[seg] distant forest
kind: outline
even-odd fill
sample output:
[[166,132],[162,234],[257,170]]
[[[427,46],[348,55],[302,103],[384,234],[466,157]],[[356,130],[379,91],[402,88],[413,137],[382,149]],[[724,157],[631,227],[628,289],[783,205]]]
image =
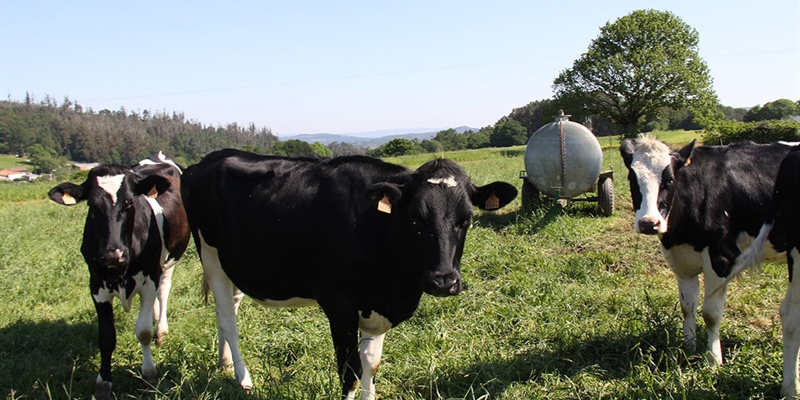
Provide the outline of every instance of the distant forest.
[[[236,123],[214,127],[189,119],[181,112],[153,111],[131,111],[121,108],[117,111],[84,109],[80,104],[67,98],[60,103],[48,95],[37,103],[29,94],[24,101],[0,101],[0,154],[12,154],[29,157],[40,172],[49,172],[68,160],[82,162],[117,163],[131,165],[152,154],[162,151],[185,165],[193,164],[210,152],[224,148],[237,148],[255,152],[285,155],[315,155],[324,156],[354,154],[366,154],[379,157],[416,153],[434,153],[443,151],[490,147],[503,147],[524,144],[537,129],[551,121],[559,109],[553,100],[540,100],[512,110],[508,115],[500,118],[495,125],[461,133],[450,129],[439,132],[430,140],[395,139],[376,149],[357,148],[347,143],[334,142],[327,146],[295,140],[280,141],[268,128],[253,125],[241,126]],[[783,99],[747,110],[722,106],[718,108],[719,120],[741,121],[784,118],[788,115],[797,115],[797,103]],[[642,131],[678,129],[700,129],[689,110],[665,110],[660,115],[643,122]],[[597,136],[618,134],[618,128],[600,116],[592,119],[582,118],[576,122],[589,124]]]
[[243,127],[233,123],[223,127],[214,127],[186,119],[183,113],[173,112],[129,111],[122,108],[116,111],[102,110],[96,112],[66,98],[60,105],[48,95],[43,101],[35,104],[29,96],[24,102],[0,101],[0,153],[27,154],[32,146],[37,144],[61,157],[74,161],[131,164],[160,150],[184,162],[195,162],[211,151],[227,147],[268,149],[279,140],[268,128],[259,128],[253,124]]

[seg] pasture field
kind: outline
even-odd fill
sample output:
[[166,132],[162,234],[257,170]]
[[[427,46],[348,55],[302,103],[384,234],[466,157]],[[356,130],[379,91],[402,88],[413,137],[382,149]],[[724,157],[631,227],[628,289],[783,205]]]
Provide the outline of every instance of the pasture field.
[[[615,169],[616,212],[611,217],[599,217],[594,203],[575,203],[562,213],[548,207],[523,213],[518,199],[497,214],[477,211],[467,238],[462,267],[465,289],[459,296],[447,298],[424,296],[416,316],[388,333],[377,381],[378,399],[777,399],[780,387],[782,347],[778,309],[786,288],[786,266],[780,263],[765,265],[763,272],[731,283],[721,332],[725,366],[709,368],[702,353],[688,354],[681,347],[681,316],[675,282],[660,253],[657,238],[634,235],[627,172],[618,153],[618,138],[600,138],[607,164]],[[86,206],[65,207],[43,200],[52,184],[37,186],[27,195],[3,196],[10,186],[0,184],[0,389],[7,399],[90,399],[99,365],[96,316],[88,291],[88,271],[79,252]],[[160,380],[155,388],[140,380],[141,350],[133,335],[136,312],[126,313],[115,303],[119,339],[113,358],[115,397],[121,399],[338,399],[339,385],[327,320],[318,308],[266,309],[249,300],[243,301],[239,316],[240,344],[256,388],[248,395],[238,387],[231,371],[217,370],[216,324],[213,304],[205,305],[200,296],[201,265],[192,244],[176,268],[170,300],[170,335],[162,347],[153,349]],[[477,185],[501,179],[520,186],[524,147],[443,154],[461,163]],[[679,132],[658,134],[678,147],[698,134]],[[432,156],[428,155],[393,160],[414,168]],[[706,346],[705,326],[699,317],[697,349]]]
[[18,158],[12,155],[0,155],[0,170],[12,167],[24,167],[30,169],[31,167],[30,165],[25,163],[26,160],[22,158]]

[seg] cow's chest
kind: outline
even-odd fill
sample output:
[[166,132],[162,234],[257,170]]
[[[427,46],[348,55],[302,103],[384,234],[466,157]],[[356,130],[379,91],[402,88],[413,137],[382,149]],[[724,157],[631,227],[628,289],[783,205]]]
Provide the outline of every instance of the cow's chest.
[[155,282],[149,277],[144,276],[143,271],[119,281],[114,282],[108,281],[104,281],[102,285],[93,295],[95,302],[100,303],[106,302],[111,303],[114,297],[119,299],[123,308],[126,312],[130,311],[134,296],[144,290],[155,292],[156,288]]

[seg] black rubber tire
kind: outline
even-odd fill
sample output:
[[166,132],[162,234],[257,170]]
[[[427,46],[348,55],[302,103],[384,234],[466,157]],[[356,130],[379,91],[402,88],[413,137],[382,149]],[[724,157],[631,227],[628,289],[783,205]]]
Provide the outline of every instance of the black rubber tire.
[[614,192],[613,179],[609,178],[605,178],[603,181],[598,183],[598,204],[600,212],[603,216],[610,216],[613,214],[615,205],[614,202]]
[[539,205],[540,199],[540,192],[526,179],[524,179],[522,184],[521,197],[522,206],[521,207],[523,211],[527,211],[536,209]]

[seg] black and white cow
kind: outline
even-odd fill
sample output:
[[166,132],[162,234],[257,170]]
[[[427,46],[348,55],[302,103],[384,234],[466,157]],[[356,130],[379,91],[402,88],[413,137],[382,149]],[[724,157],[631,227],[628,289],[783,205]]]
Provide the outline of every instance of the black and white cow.
[[174,264],[179,260],[187,247],[190,234],[180,195],[180,170],[176,164],[160,154],[132,167],[114,164],[101,165],[92,169],[83,184],[63,183],[49,190],[49,197],[58,204],[71,205],[86,200],[89,210],[85,223],[81,252],[90,270],[90,289],[98,317],[101,364],[95,387],[95,398],[109,399],[112,385],[111,360],[116,341],[112,301],[114,297],[119,298],[125,311],[130,311],[133,298],[138,293],[142,302],[134,333],[141,344],[143,353],[142,376],[153,384],[156,380],[156,368],[150,351],[153,338],[153,320],[157,321],[155,341],[159,346],[167,335],[167,303]]
[[780,307],[780,315],[782,324],[784,352],[783,367],[783,380],[781,395],[788,398],[796,398],[800,385],[798,378],[798,354],[800,350],[800,279],[794,279],[800,272],[800,147],[794,147],[781,162],[775,182],[771,206],[761,230],[751,246],[738,257],[728,281],[746,268],[758,268],[764,258],[763,254],[768,248],[787,253],[789,283],[785,298]]
[[708,332],[708,360],[717,366],[723,363],[719,333],[727,288],[727,280],[736,257],[750,244],[759,231],[766,217],[765,211],[771,199],[773,183],[781,160],[792,146],[784,143],[760,144],[745,142],[722,146],[696,146],[694,141],[677,151],[671,151],[667,145],[651,137],[644,137],[634,141],[627,139],[622,142],[620,150],[629,174],[630,187],[635,213],[634,229],[638,233],[660,236],[662,253],[677,279],[681,306],[684,317],[683,331],[687,349],[694,351],[695,345],[696,312],[699,293],[699,274],[704,273],[705,292],[702,313]]
[[474,206],[489,210],[500,208],[514,199],[518,192],[513,185],[501,181],[478,187],[472,183],[462,168],[452,161],[441,159],[428,162],[415,171],[367,157],[355,156],[328,159],[288,158],[253,154],[229,149],[208,154],[199,164],[189,167],[182,177],[182,195],[192,232],[204,269],[205,277],[215,297],[222,366],[233,364],[238,383],[247,390],[253,386],[239,350],[236,314],[239,302],[238,289],[266,307],[294,307],[318,304],[328,318],[345,398],[354,398],[359,378],[362,386],[361,399],[375,398],[373,378],[377,371],[386,332],[412,316],[424,292],[436,296],[453,296],[462,291],[460,261]]

